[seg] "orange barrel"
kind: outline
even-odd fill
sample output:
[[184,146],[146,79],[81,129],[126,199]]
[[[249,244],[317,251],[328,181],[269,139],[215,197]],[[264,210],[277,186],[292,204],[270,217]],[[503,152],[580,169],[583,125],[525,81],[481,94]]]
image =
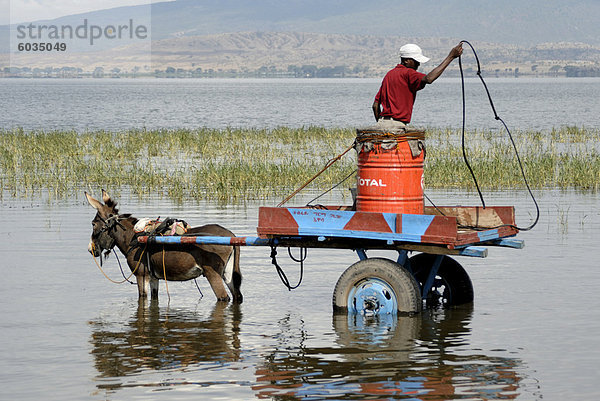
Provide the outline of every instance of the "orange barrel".
[[425,154],[424,140],[426,132],[409,128],[397,130],[384,130],[373,128],[357,130],[357,138],[356,147],[358,154],[357,190],[356,205],[356,210],[366,212],[382,212],[404,214],[423,214],[424,210],[423,187],[423,170]]

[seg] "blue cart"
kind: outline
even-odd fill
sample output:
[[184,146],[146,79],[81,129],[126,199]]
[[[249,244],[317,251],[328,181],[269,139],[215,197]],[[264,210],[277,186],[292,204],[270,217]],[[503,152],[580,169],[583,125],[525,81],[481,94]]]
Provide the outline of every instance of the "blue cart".
[[[179,236],[145,236],[137,239],[142,243],[176,246],[180,244],[206,244],[236,246],[268,246],[274,250],[278,247],[323,248],[349,249],[356,252],[360,260],[346,269],[337,281],[333,296],[333,306],[335,311],[369,315],[386,314],[417,314],[425,307],[451,306],[473,302],[473,287],[466,270],[451,256],[486,257],[489,245],[521,249],[524,241],[513,238],[520,232],[515,225],[515,215],[513,206],[466,207],[462,206],[439,207],[424,207],[424,214],[406,214],[361,212],[345,206],[319,207],[260,207],[257,235],[252,237]],[[396,260],[368,257],[368,251],[376,249],[393,250],[399,254]]]

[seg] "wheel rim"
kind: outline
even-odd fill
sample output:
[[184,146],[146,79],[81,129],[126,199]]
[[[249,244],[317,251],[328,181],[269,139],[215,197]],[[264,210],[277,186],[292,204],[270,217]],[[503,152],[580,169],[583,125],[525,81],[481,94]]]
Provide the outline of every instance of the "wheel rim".
[[350,291],[348,297],[348,311],[351,313],[356,313],[368,316],[390,314],[396,314],[398,307],[396,295],[390,285],[386,282],[377,278],[369,278],[356,283]]
[[422,296],[427,308],[448,307],[468,303],[473,301],[473,289],[471,281],[463,267],[453,259],[444,255],[432,285],[427,294],[423,294],[423,286],[427,280],[436,257],[435,255],[421,253],[410,258],[411,265],[414,276],[421,288]]
[[431,288],[429,292],[426,297],[426,300],[428,307],[434,307],[441,306],[445,307],[452,304],[452,296],[450,287],[444,278],[436,276]]

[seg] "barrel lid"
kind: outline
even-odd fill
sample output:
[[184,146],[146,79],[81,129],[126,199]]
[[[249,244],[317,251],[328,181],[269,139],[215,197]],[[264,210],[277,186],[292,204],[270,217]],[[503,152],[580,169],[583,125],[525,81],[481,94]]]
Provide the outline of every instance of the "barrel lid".
[[357,142],[365,142],[387,140],[392,140],[401,141],[414,139],[423,141],[425,138],[425,130],[421,128],[408,127],[396,129],[386,129],[376,126],[361,128],[357,129]]
[[363,127],[356,130],[358,136],[365,134],[371,135],[374,134],[384,134],[405,135],[418,134],[425,135],[425,129],[417,127],[412,127],[408,126],[404,128],[392,129],[387,128],[383,128],[376,126],[371,126],[369,127]]

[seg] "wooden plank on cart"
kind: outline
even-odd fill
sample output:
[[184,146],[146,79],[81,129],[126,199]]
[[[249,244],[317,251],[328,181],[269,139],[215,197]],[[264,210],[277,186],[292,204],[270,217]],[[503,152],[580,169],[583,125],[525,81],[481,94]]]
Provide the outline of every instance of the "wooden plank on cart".
[[489,206],[485,207],[475,206],[440,206],[438,207],[425,207],[425,214],[429,214],[456,217],[457,225],[465,227],[478,227],[479,229],[492,228],[504,225],[515,225],[515,216],[514,207],[510,206]]

